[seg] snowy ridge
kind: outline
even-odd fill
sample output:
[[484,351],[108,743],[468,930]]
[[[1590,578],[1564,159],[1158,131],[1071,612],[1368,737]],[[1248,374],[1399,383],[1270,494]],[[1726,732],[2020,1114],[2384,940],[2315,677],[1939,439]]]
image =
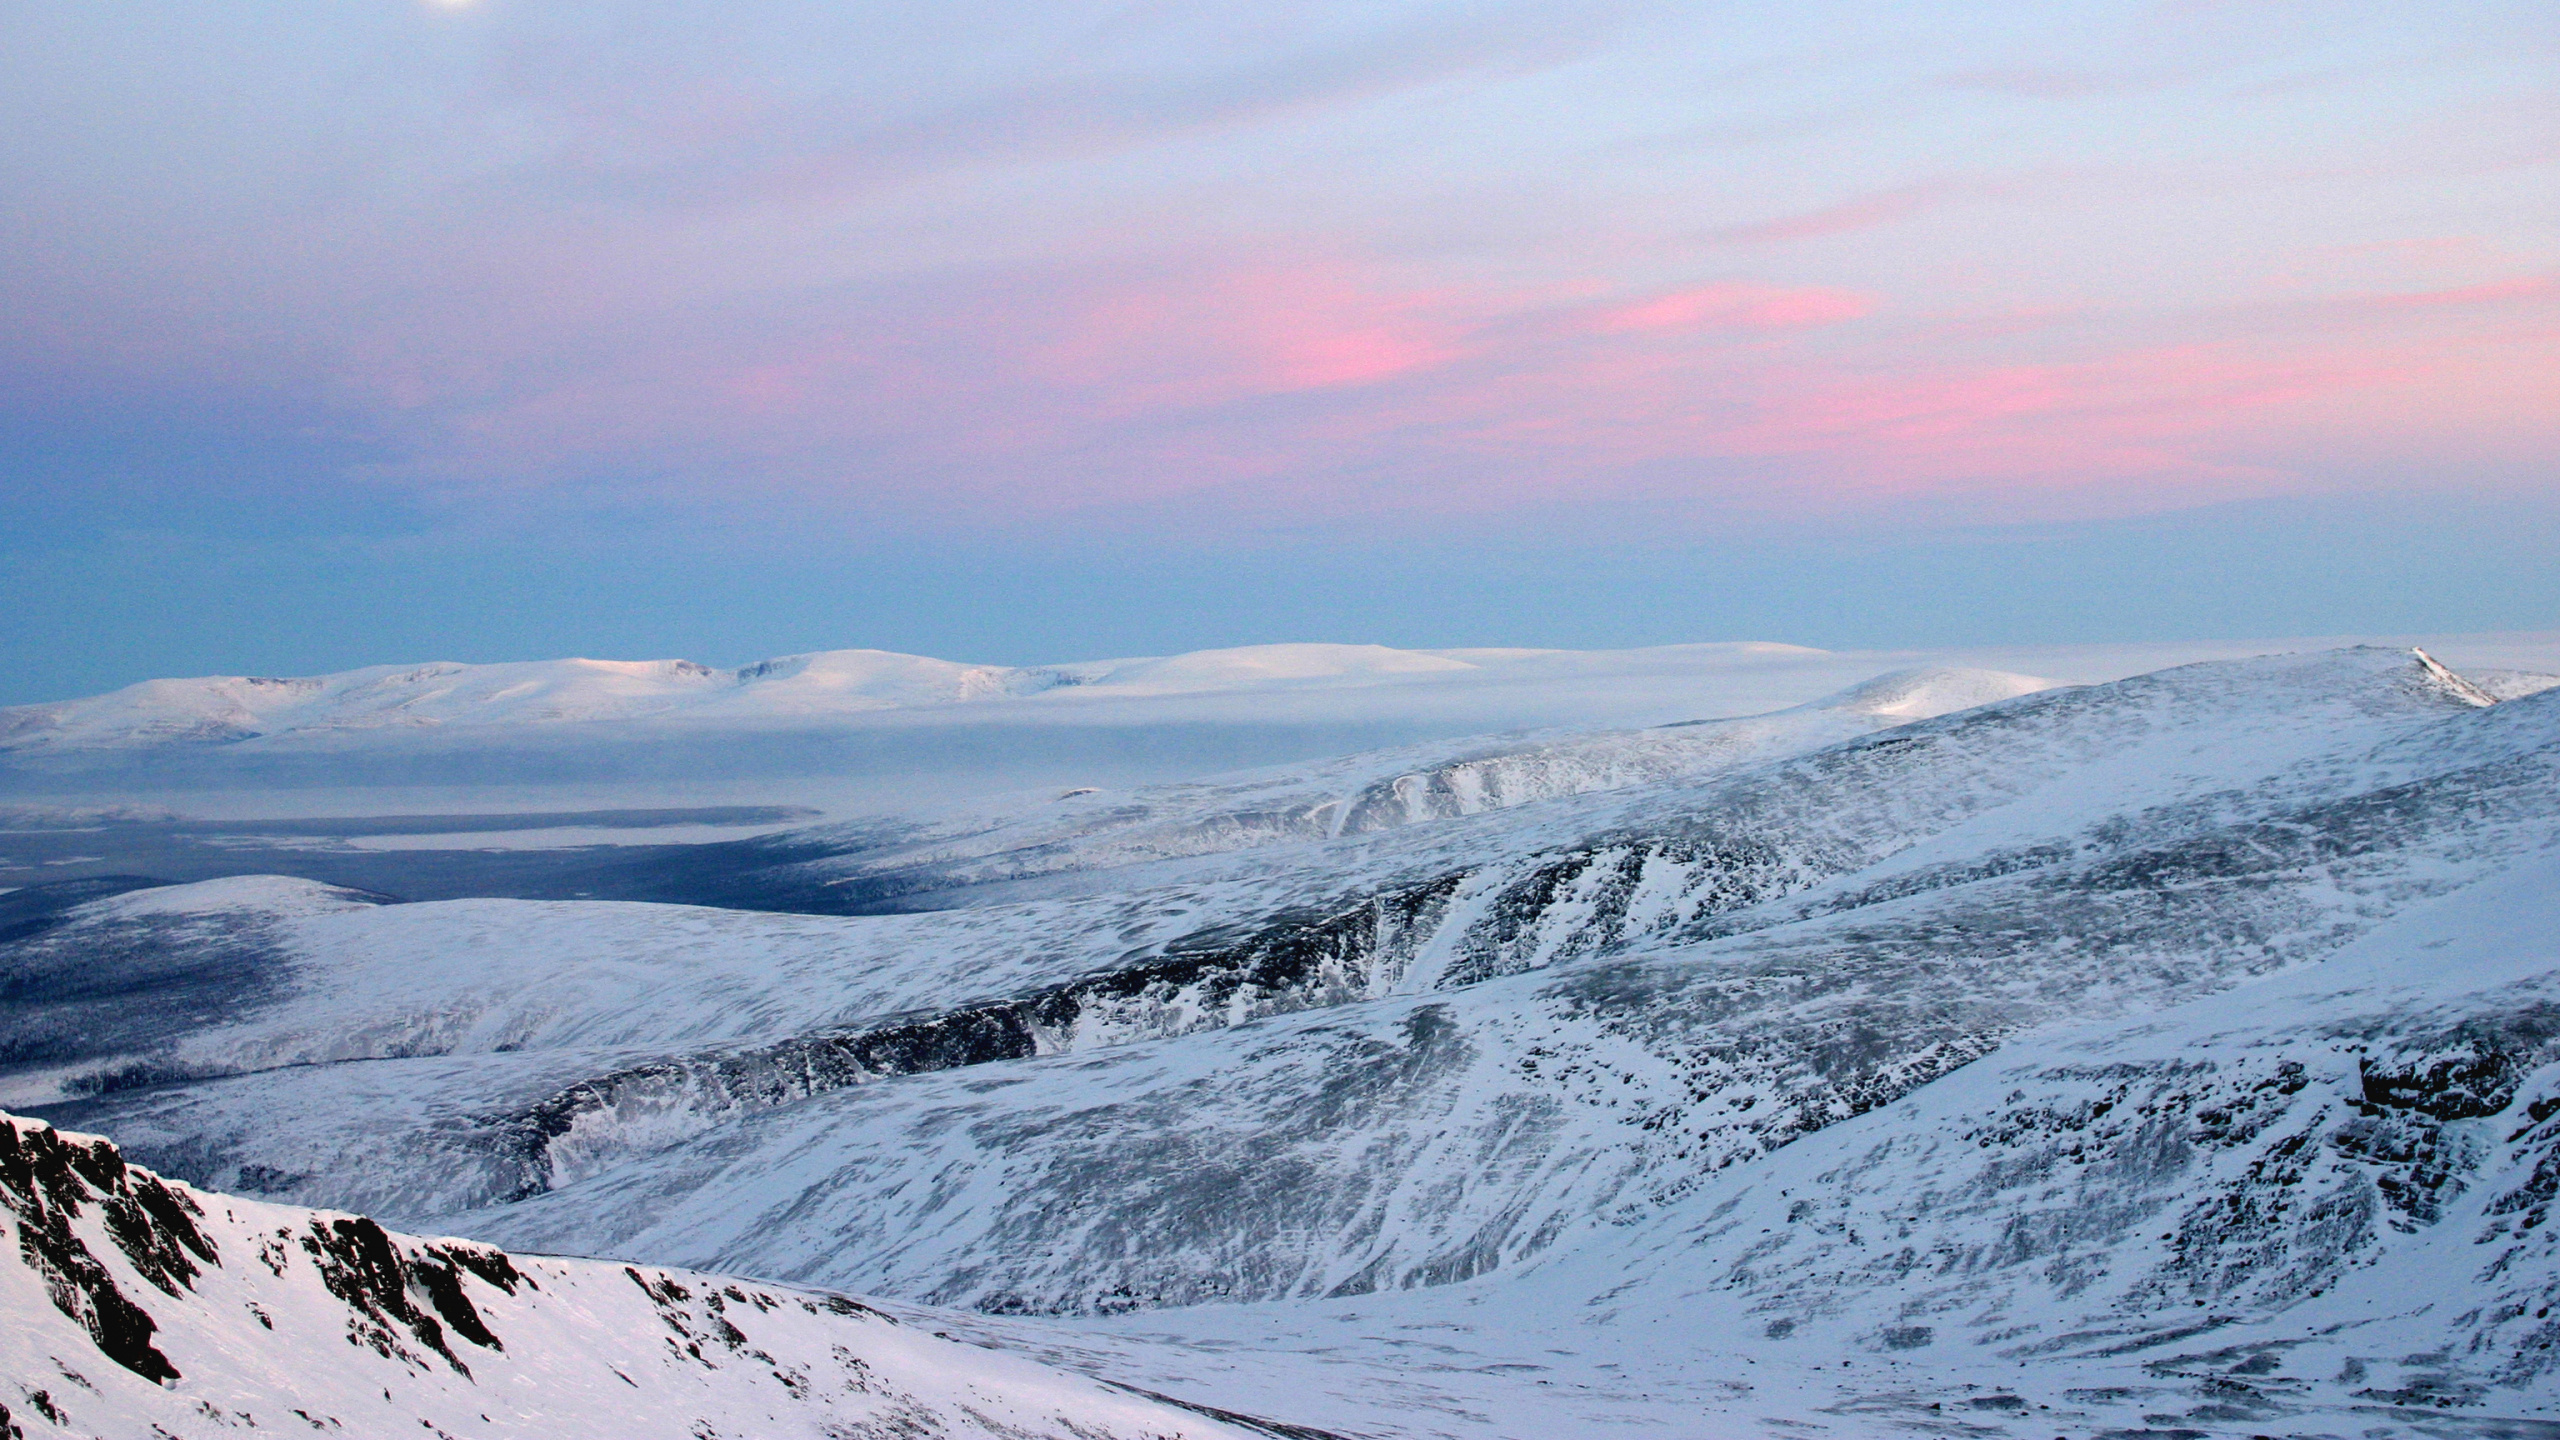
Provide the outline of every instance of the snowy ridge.
[[91,699],[0,710],[0,750],[117,748],[234,743],[263,736],[445,726],[489,726],[657,718],[688,714],[788,716],[968,702],[1073,683],[1058,672],[971,665],[879,651],[852,650],[786,657],[725,671],[682,660],[626,662],[581,659],[480,665],[450,663],[376,667],[316,677],[225,677],[150,681]]
[[[381,665],[309,677],[229,676],[150,680],[94,697],[0,708],[0,755],[177,750],[296,738],[343,748],[450,730],[483,737],[581,724],[750,728],[822,725],[905,710],[1072,719],[1115,704],[1203,701],[1161,709],[1166,721],[1252,717],[1218,698],[1265,697],[1285,707],[1326,695],[1395,694],[1386,705],[1444,714],[1481,713],[1492,730],[1508,723],[1626,724],[1776,710],[1846,684],[1854,687],[1832,703],[1909,720],[2019,693],[1972,661],[1940,661],[1879,675],[1879,662],[1792,645],[1750,641],[1594,652],[1476,649],[1426,651],[1353,644],[1273,644],[1154,657],[1016,666],[975,664],[869,649],[824,650],[721,669],[682,659]],[[2278,643],[2233,646],[2085,648],[2051,653],[2075,681],[2111,679],[2168,663],[2285,649]],[[2481,672],[2501,698],[2516,698],[2556,678],[2526,669]],[[1559,707],[1519,697],[1537,690],[1576,695],[1551,721],[1530,721]],[[2557,641],[2524,645],[2518,654],[2560,655]],[[1356,704],[1319,707],[1336,720],[1361,714]]]
[[[1150,1312],[1073,1327],[992,1318],[971,1327],[985,1338],[1128,1373],[1227,1374],[1227,1403],[1286,1402],[1318,1425],[1395,1413],[1397,1434],[1538,1436],[1686,1422],[1709,1434],[2191,1435],[2549,1436],[2560,1424],[2560,1242],[2550,1226],[2560,1160],[2560,862],[2548,855],[2393,921],[2324,962],[2154,1015],[2027,1036],[1890,1104],[1812,1134],[1755,1164],[1722,1171],[1649,1221],[1546,1261],[1432,1291]],[[1437,1346],[1436,1375],[1395,1364],[1398,1338],[1422,1334]]]
[[807,882],[872,905],[908,905],[929,892],[1140,863],[1358,837],[1413,824],[1461,818],[1548,800],[1672,781],[1695,781],[1898,725],[2054,687],[2053,682],[2011,673],[1937,668],[1891,672],[1821,700],[1752,718],[1683,722],[1634,730],[1594,730],[1461,739],[1349,756],[1338,760],[1123,792],[1096,789],[999,806],[961,807],[877,842],[873,825],[822,827],[776,839],[776,847],[799,855],[813,849],[838,850],[846,859],[794,865]]
[[[327,676],[152,681],[104,696],[0,710],[0,797],[88,806],[113,796],[212,814],[237,804],[270,815],[283,794],[326,794],[329,814],[582,810],[786,800],[844,818],[964,821],[967,798],[1129,790],[1425,742],[1443,747],[1403,768],[1420,776],[1464,738],[1526,732],[1507,745],[1791,710],[1901,671],[2010,672],[2074,684],[2105,683],[2172,665],[2324,647],[2282,640],[1861,654],[1755,642],[1676,645],[1617,651],[1483,650],[1414,651],[1355,645],[1270,645],[1169,657],[1007,667],[867,651],[826,651],[721,670],[687,661],[385,666]],[[1905,709],[1877,692],[1840,697],[1834,719],[1884,725],[2012,693],[1953,682],[1923,681]],[[2460,664],[2505,667],[2510,686],[2560,666],[2560,634],[2446,638]],[[1614,785],[1674,773],[1679,746],[1656,738],[1661,757],[1629,738]],[[1475,803],[1466,773],[1402,797],[1436,815]],[[1266,819],[1293,839],[1311,823],[1301,806],[1238,812],[1246,832]],[[1504,780],[1503,804],[1542,790],[1527,757]],[[1570,773],[1617,762],[1597,754],[1561,757],[1556,778],[1577,789]],[[187,794],[231,796],[201,808]]]
[[660,1269],[509,1255],[481,1244],[395,1235],[360,1217],[294,1209],[203,1193],[127,1164],[107,1141],[0,1115],[0,1209],[19,1236],[0,1266],[0,1432],[18,1436],[261,1434],[666,1437],[1052,1436],[1070,1440],[1315,1436],[1159,1399],[921,1333],[855,1301]]
[[774,658],[727,670],[684,660],[616,661],[586,659],[488,664],[385,665],[308,678],[223,676],[148,681],[90,699],[0,709],[0,752],[225,744],[266,737],[458,726],[477,728],[601,721],[786,722],[893,709],[949,706],[1035,695],[1067,686],[1131,696],[1179,695],[1311,682],[1352,682],[1475,670],[1478,663],[1441,654],[1367,645],[1280,644],[1155,657],[1027,667],[970,664],[877,650],[838,650]]

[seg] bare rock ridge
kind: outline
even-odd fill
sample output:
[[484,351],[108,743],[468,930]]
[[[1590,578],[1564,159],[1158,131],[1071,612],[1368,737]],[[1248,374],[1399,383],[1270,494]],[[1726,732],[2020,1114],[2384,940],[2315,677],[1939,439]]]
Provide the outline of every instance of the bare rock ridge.
[[1263,1436],[1322,1440],[1322,1432],[1187,1405],[918,1333],[853,1300],[655,1268],[510,1256],[488,1245],[396,1235],[363,1217],[288,1209],[199,1192],[126,1163],[110,1142],[0,1115],[0,1215],[15,1234],[0,1268],[7,1323],[0,1327],[0,1435],[37,1436],[301,1432],[470,1436],[1054,1436],[1063,1439]]

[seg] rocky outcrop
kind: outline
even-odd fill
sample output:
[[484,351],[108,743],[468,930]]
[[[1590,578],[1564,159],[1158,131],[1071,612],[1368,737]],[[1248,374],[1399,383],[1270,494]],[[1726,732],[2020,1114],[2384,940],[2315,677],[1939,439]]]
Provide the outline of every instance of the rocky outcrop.
[[1324,1432],[1184,1403],[916,1333],[852,1299],[647,1267],[512,1257],[487,1245],[399,1236],[362,1217],[286,1209],[194,1191],[127,1163],[111,1142],[0,1115],[0,1211],[12,1242],[0,1259],[0,1437],[131,1436],[291,1430],[354,1434],[539,1434],[597,1439],[755,1433],[1066,1440],[1231,1440],[1251,1436],[1330,1440]]

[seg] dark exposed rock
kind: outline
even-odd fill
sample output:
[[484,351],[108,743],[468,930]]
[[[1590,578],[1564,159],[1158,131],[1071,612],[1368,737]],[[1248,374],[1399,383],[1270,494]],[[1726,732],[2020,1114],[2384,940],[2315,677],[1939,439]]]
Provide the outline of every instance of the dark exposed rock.
[[315,1218],[300,1239],[301,1247],[315,1260],[325,1287],[357,1313],[350,1323],[350,1337],[384,1355],[415,1361],[393,1332],[395,1325],[443,1358],[452,1369],[466,1377],[470,1371],[445,1340],[446,1327],[473,1344],[496,1351],[504,1348],[463,1294],[456,1264],[512,1292],[515,1272],[502,1253],[460,1245],[429,1246],[407,1255],[378,1224],[364,1217]]
[[168,1294],[176,1295],[201,1273],[194,1261],[218,1263],[212,1246],[192,1221],[202,1212],[183,1194],[148,1173],[131,1170],[107,1141],[67,1136],[53,1129],[0,1124],[0,1200],[16,1224],[21,1257],[42,1277],[55,1308],[84,1326],[102,1353],[129,1370],[158,1383],[177,1379],[179,1372],[151,1340],[158,1324],[123,1292],[71,1225],[92,1203],[102,1208],[107,1232],[137,1271]]

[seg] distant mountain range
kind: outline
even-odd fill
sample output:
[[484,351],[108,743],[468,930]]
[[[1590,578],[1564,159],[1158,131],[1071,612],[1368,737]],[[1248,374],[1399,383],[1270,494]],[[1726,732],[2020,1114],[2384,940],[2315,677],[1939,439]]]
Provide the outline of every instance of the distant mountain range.
[[802,722],[871,711],[989,702],[1085,685],[1138,696],[1213,691],[1293,681],[1332,681],[1468,671],[1478,666],[1461,652],[1400,651],[1373,645],[1292,644],[1038,667],[974,665],[878,650],[838,650],[769,659],[733,669],[717,669],[686,660],[614,661],[584,659],[473,665],[450,663],[376,667],[302,678],[226,676],[148,681],[90,699],[0,709],[0,751],[226,744],[261,738],[412,727],[496,727],[602,721]]
[[[1014,785],[1143,783],[1416,742],[1515,730],[1619,728],[1758,714],[1803,704],[1896,670],[1989,670],[2087,684],[2181,663],[2307,648],[2275,641],[1856,653],[1750,641],[1613,651],[1510,649],[1401,650],[1375,645],[1283,643],[1155,657],[1019,666],[970,664],[875,650],[832,650],[719,669],[685,660],[395,664],[312,677],[227,676],[154,680],[88,698],[0,708],[0,793],[95,807],[103,795],[223,789],[705,784],[796,776],[925,798]],[[2477,640],[2455,652],[2474,682],[2499,695],[2560,667],[2560,635]]]

